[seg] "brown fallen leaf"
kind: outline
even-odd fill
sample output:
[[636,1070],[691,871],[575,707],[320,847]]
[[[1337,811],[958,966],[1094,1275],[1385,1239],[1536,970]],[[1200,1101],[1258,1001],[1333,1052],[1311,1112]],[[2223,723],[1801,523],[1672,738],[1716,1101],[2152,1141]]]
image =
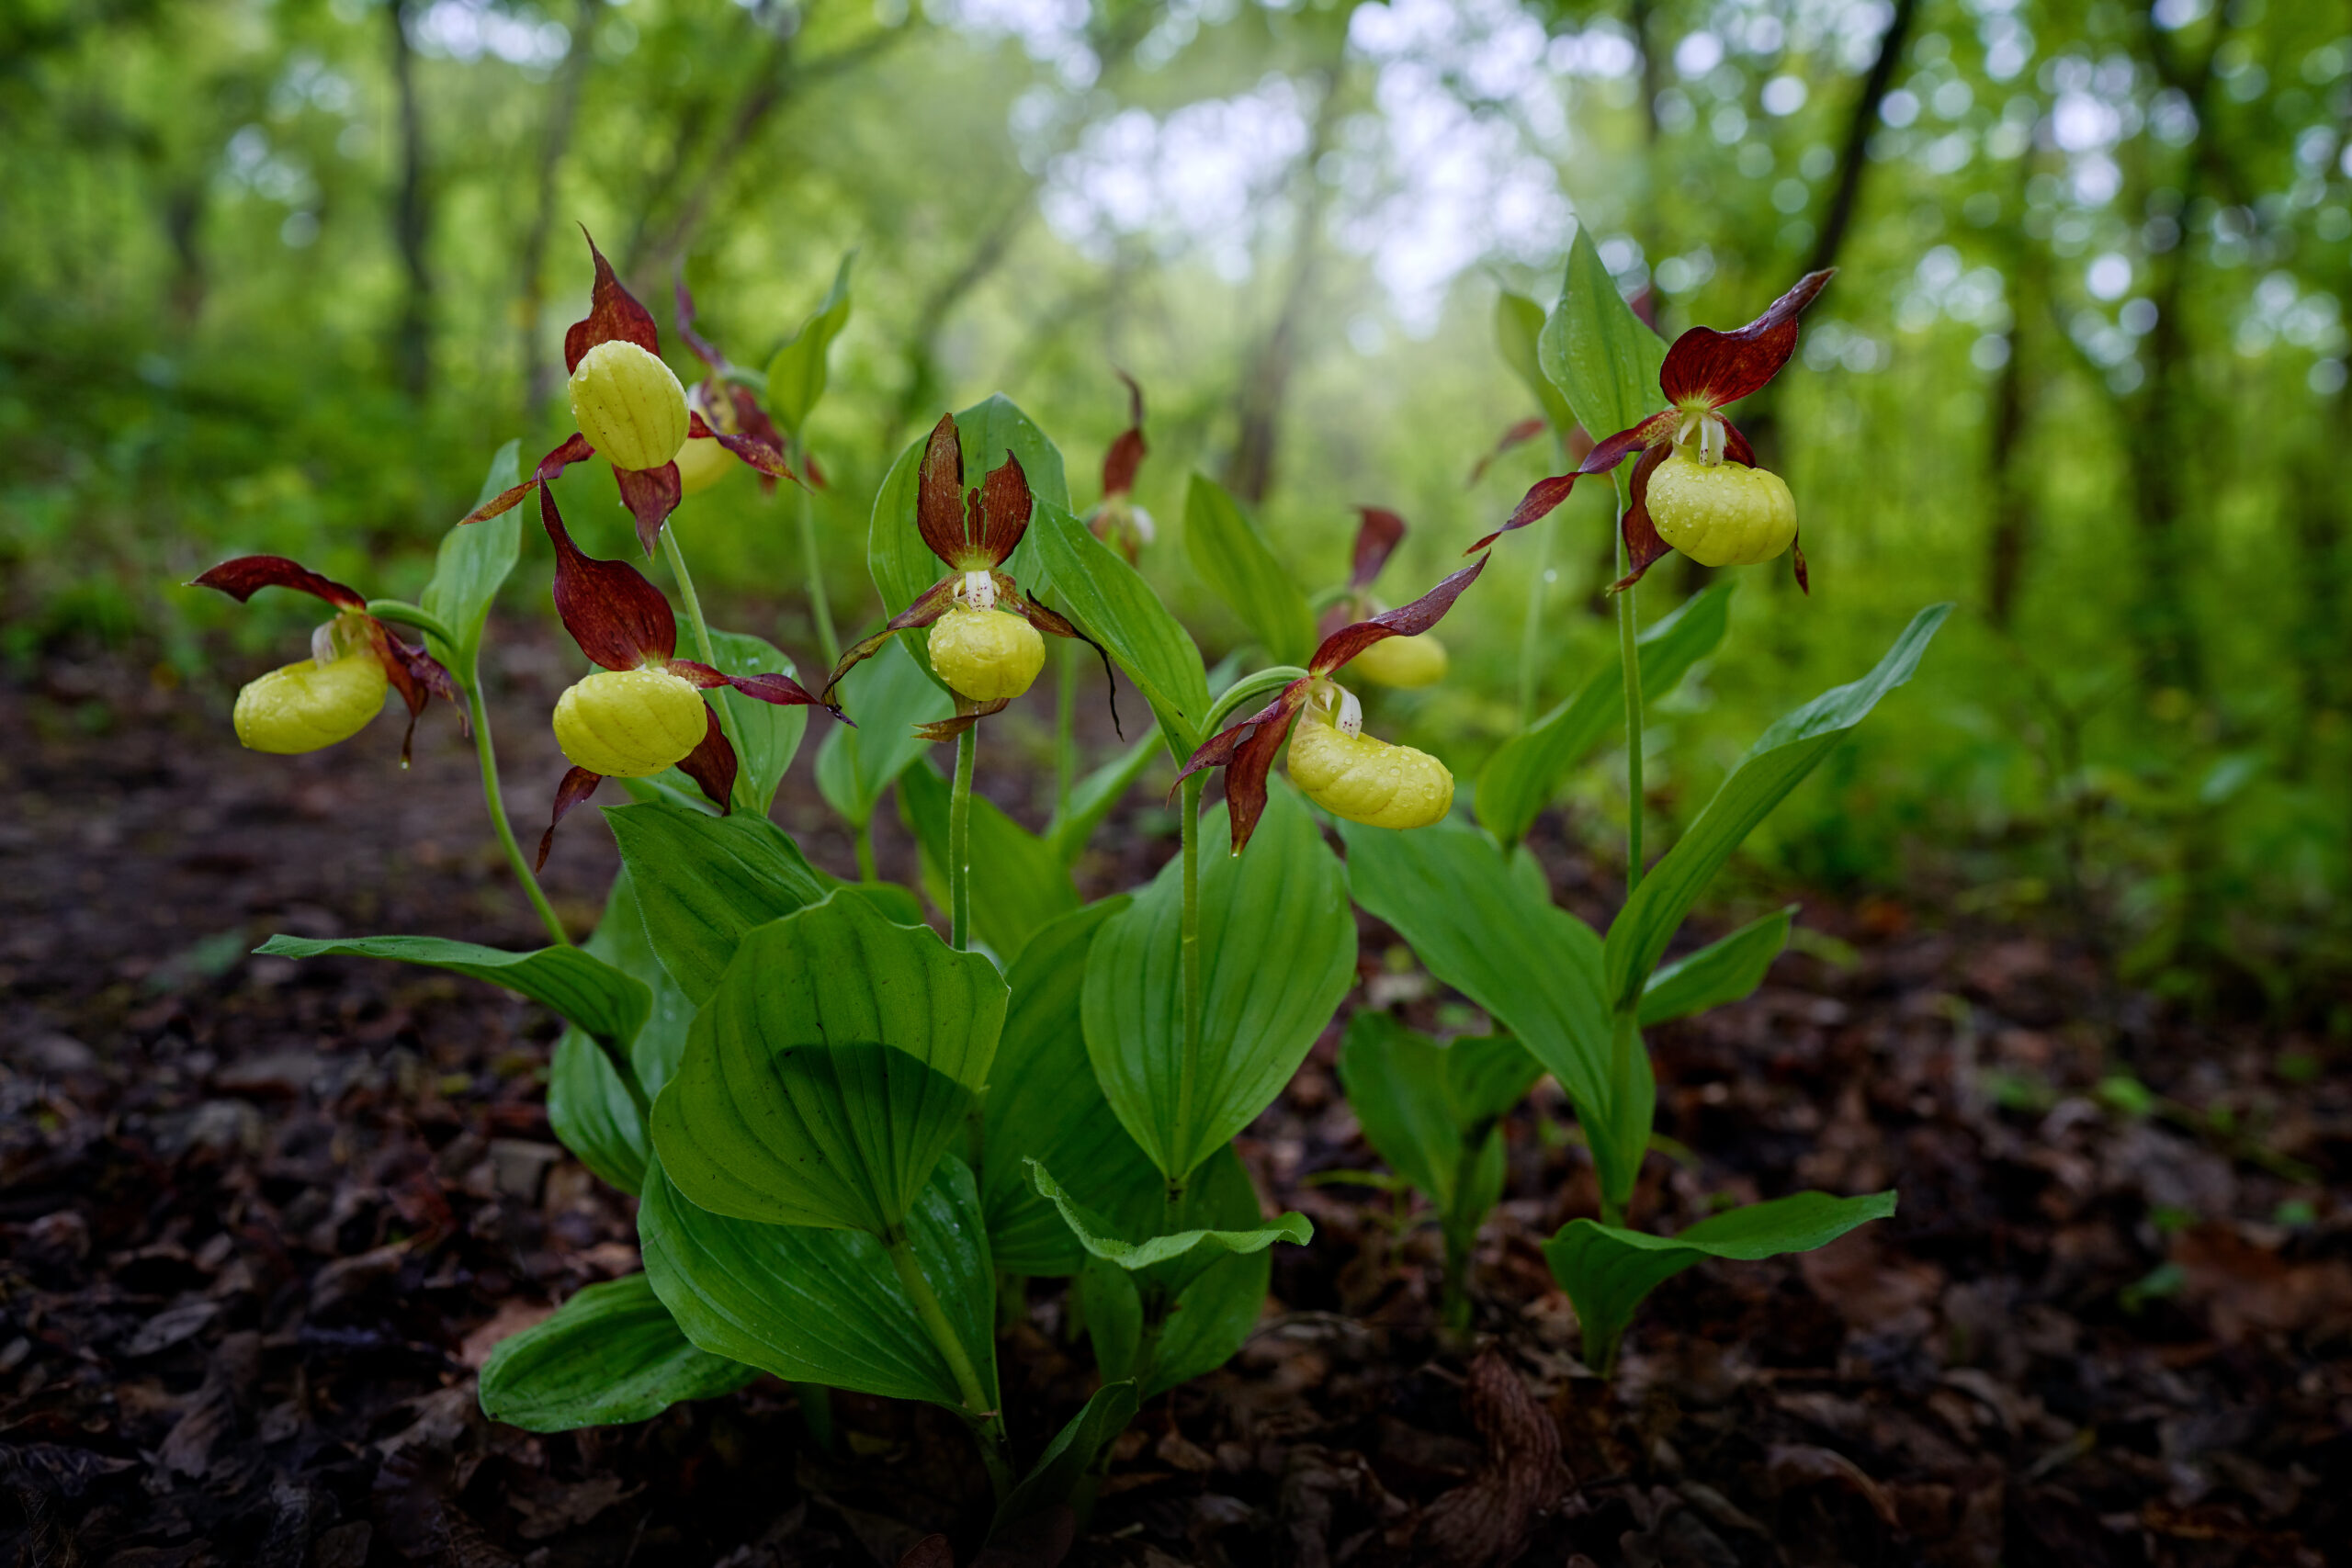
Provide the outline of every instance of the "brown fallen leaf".
[[1499,1350],[1490,1346],[1473,1361],[1466,1382],[1464,1404],[1487,1447],[1486,1464],[1469,1482],[1439,1496],[1423,1514],[1419,1537],[1448,1568],[1504,1568],[1524,1551],[1537,1519],[1553,1508],[1575,1483],[1561,1460],[1558,1431],[1553,1418]]
[[1841,1484],[1863,1498],[1891,1529],[1899,1527],[1899,1513],[1884,1488],[1846,1456],[1826,1448],[1803,1444],[1775,1444],[1768,1450],[1767,1468],[1773,1480],[1787,1488],[1824,1483]]
[[458,1359],[465,1367],[479,1372],[498,1344],[547,1320],[554,1313],[554,1305],[516,1300],[502,1303],[492,1317],[469,1333],[461,1343]]
[[2170,1260],[2182,1270],[2181,1301],[2206,1313],[2217,1337],[2233,1346],[2256,1334],[2324,1332],[2352,1325],[2352,1267],[2340,1258],[2294,1263],[2245,1239],[2226,1224],[2205,1224],[2182,1231],[2173,1238]]

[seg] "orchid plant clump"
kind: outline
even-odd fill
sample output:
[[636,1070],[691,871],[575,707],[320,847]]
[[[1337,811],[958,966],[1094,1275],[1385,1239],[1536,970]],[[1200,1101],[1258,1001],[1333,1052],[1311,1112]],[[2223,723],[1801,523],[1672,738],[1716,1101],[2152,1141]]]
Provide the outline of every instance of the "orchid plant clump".
[[[888,619],[836,654],[829,610],[816,615],[831,669],[817,693],[769,643],[707,624],[672,515],[721,462],[814,479],[807,428],[848,302],[847,276],[762,374],[739,367],[696,333],[683,285],[679,331],[708,369],[690,396],[663,362],[650,319],[594,250],[592,310],[566,337],[578,431],[523,476],[510,443],[417,604],[371,600],[274,557],[231,561],[198,581],[243,598],[270,584],[313,593],[336,609],[310,663],[261,678],[239,702],[238,734],[260,750],[311,750],[354,734],[397,685],[414,714],[430,693],[464,703],[493,827],[549,938],[531,953],[408,935],[269,942],[267,953],[396,958],[489,979],[539,1000],[568,1021],[549,1073],[549,1122],[584,1165],[636,1198],[643,1272],[586,1289],[492,1356],[480,1384],[490,1415],[537,1431],[632,1421],[769,1373],[794,1382],[820,1442],[830,1388],[934,1403],[969,1426],[989,1486],[967,1500],[992,1533],[1087,1502],[1137,1403],[1223,1363],[1249,1336],[1268,1293],[1271,1247],[1310,1239],[1303,1214],[1266,1215],[1233,1142],[1278,1096],[1356,985],[1358,905],[1401,932],[1431,973],[1486,1010],[1491,1032],[1442,1044],[1367,1007],[1346,1028],[1340,1071],[1368,1136],[1399,1178],[1432,1197],[1446,1240],[1446,1319],[1469,1325],[1477,1229],[1502,1190],[1501,1122],[1545,1071],[1567,1089],[1600,1179],[1602,1215],[1567,1225],[1548,1250],[1603,1365],[1649,1285],[1701,1256],[1758,1257],[1813,1244],[1892,1207],[1892,1196],[1781,1198],[1664,1238],[1628,1226],[1655,1098],[1641,1028],[1746,994],[1787,936],[1785,910],[1661,968],[1683,914],[1746,833],[1917,660],[1941,611],[1923,615],[1877,670],[1774,726],[1673,850],[1643,874],[1605,938],[1557,908],[1519,839],[1611,721],[1623,716],[1638,763],[1642,687],[1663,692],[1723,635],[1726,584],[1641,634],[1630,618],[1647,525],[1625,524],[1624,666],[1505,745],[1476,782],[1476,828],[1454,815],[1455,778],[1437,756],[1369,734],[1354,682],[1426,688],[1449,672],[1435,628],[1487,569],[1490,550],[1394,609],[1373,592],[1407,530],[1395,513],[1365,507],[1345,581],[1311,598],[1229,495],[1195,475],[1185,500],[1185,548],[1265,661],[1214,695],[1202,650],[1136,570],[1154,534],[1132,492],[1147,448],[1139,389],[1090,513],[1076,511],[1058,449],[1002,396],[944,416],[895,462],[875,499],[866,558]],[[1752,470],[1753,456],[1713,411],[1786,360],[1804,297],[1741,333],[1687,336],[1666,356],[1672,423],[1613,420],[1661,358],[1580,238],[1542,358],[1579,422],[1624,431],[1594,452],[1645,453],[1633,481],[1665,541],[1709,550],[1727,526],[1752,554],[1787,494],[1693,489],[1687,530],[1662,449]],[[504,809],[479,673],[488,609],[521,547],[513,506],[537,488],[560,618],[590,664],[550,716],[569,761],[536,860],[522,853]],[[1155,729],[1080,775],[1062,670],[1056,814],[1034,833],[973,790],[978,724],[1029,691],[1046,666],[1044,634],[1092,648],[1149,705]],[[1068,1280],[1068,1321],[1092,1347],[1100,1387],[1049,1440],[1008,1427],[996,1333],[1037,1278]],[[1086,901],[1071,868],[1120,799],[1160,757],[1174,763],[1179,852],[1146,886]],[[623,865],[594,934],[575,946],[536,882],[560,822],[610,778],[629,798],[603,808]],[[683,658],[671,600],[634,565],[581,550],[559,512],[552,482],[592,456],[608,461],[646,553],[663,552],[699,657]],[[857,839],[859,878],[825,874],[766,813],[814,705],[832,715],[816,777]],[[875,875],[869,826],[890,792],[922,852],[919,889]],[[1211,772],[1223,773],[1226,811],[1201,810]],[[949,777],[923,754],[954,740]]]

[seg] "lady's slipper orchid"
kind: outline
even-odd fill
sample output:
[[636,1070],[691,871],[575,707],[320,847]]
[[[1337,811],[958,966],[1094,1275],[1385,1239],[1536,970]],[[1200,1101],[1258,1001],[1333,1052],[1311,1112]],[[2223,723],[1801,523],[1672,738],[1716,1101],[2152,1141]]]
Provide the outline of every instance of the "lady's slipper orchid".
[[335,618],[313,631],[311,658],[272,671],[241,689],[232,718],[241,742],[252,750],[278,754],[297,754],[320,750],[354,736],[380,712],[386,685],[398,689],[410,713],[409,726],[402,743],[402,765],[409,761],[416,720],[434,694],[458,706],[463,725],[463,704],[448,671],[420,646],[404,643],[386,624],[366,613],[366,601],[356,590],[311,571],[285,557],[251,555],[226,561],[194,580],[193,585],[217,589],[243,604],[265,586],[288,588],[317,597],[337,609]]
[[1102,541],[1119,550],[1131,566],[1138,563],[1142,547],[1154,541],[1156,530],[1149,513],[1133,502],[1132,493],[1138,468],[1149,450],[1143,432],[1144,402],[1139,385],[1123,370],[1116,373],[1129,390],[1130,425],[1113,441],[1103,460],[1101,501],[1086,519],[1087,527]]
[[[679,334],[710,372],[687,391],[692,413],[702,422],[705,433],[689,435],[674,459],[679,467],[683,493],[689,496],[709,488],[737,470],[722,435],[748,438],[780,455],[786,449],[786,438],[741,378],[745,373],[693,327],[696,309],[682,276],[673,288]],[[802,452],[807,483],[814,489],[823,486],[812,457]],[[762,468],[762,491],[773,493],[776,473]]]
[[739,761],[703,692],[722,685],[777,705],[818,705],[839,714],[783,673],[730,676],[703,663],[674,658],[678,628],[670,604],[658,589],[628,562],[590,558],[571,542],[549,491],[540,491],[541,519],[558,554],[553,593],[559,615],[584,655],[602,668],[569,687],[558,701],[552,723],[560,745],[573,765],[559,785],[549,825],[537,848],[537,864],[543,867],[560,820],[591,796],[605,777],[643,777],[677,765],[725,812],[729,808]]
[[[564,350],[577,432],[544,457],[530,478],[481,505],[462,521],[476,523],[504,512],[571,465],[602,453],[611,461],[622,501],[636,520],[640,543],[650,556],[662,527],[684,493],[684,480],[678,458],[694,439],[711,439],[766,476],[795,478],[777,446],[750,428],[717,428],[688,402],[685,391],[661,358],[658,332],[651,314],[624,288],[591,238],[589,243],[595,271],[590,314],[568,329]],[[707,453],[694,457],[698,474],[707,467]]]
[[[1346,593],[1326,618],[1327,629],[1351,619],[1369,619],[1382,608],[1372,598],[1370,589],[1408,529],[1400,515],[1383,508],[1360,507],[1361,523],[1353,551],[1351,575]],[[1394,637],[1376,642],[1356,657],[1353,667],[1357,674],[1375,683],[1399,689],[1419,688],[1442,681],[1450,666],[1446,648],[1432,633],[1419,636]]]
[[1638,451],[1622,527],[1631,570],[1611,591],[1628,588],[1670,549],[1679,549],[1705,565],[1757,564],[1790,549],[1800,588],[1809,587],[1792,496],[1779,477],[1758,468],[1748,442],[1720,411],[1766,386],[1788,362],[1798,342],[1801,314],[1835,274],[1828,268],[1807,275],[1752,322],[1729,333],[1698,326],[1680,334],[1664,358],[1659,379],[1668,408],[1598,443],[1572,473],[1538,481],[1498,532],[1471,547],[1480,550],[1502,534],[1536,522],[1566,499],[1578,477],[1607,472]]
[[954,716],[916,728],[915,733],[933,741],[954,739],[978,720],[1003,709],[1034,682],[1045,661],[1041,631],[1093,644],[1067,619],[1023,596],[1012,578],[998,570],[1024,536],[1035,503],[1019,459],[1012,455],[976,489],[967,493],[959,434],[951,414],[944,416],[929,436],[918,476],[917,524],[923,540],[951,571],[886,624],[885,629],[846,649],[824,689],[828,703],[851,668],[877,652],[899,631],[931,626],[928,651],[933,670],[956,698]]
[[1306,712],[1289,751],[1292,778],[1310,798],[1335,814],[1379,827],[1422,827],[1442,819],[1452,802],[1453,777],[1437,758],[1362,735],[1357,700],[1332,680],[1339,671],[1386,638],[1419,637],[1435,625],[1486,567],[1484,556],[1407,605],[1340,627],[1324,638],[1308,663],[1308,674],[1288,683],[1271,704],[1208,739],[1184,764],[1178,782],[1206,767],[1225,766],[1233,854],[1244,849],[1266,805],[1268,773],[1296,717]]

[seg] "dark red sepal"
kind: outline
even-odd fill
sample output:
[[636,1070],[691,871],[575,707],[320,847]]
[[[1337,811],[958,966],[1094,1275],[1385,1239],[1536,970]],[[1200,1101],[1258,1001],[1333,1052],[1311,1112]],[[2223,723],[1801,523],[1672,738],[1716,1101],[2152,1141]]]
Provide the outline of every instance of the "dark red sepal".
[[1500,528],[1476,541],[1464,554],[1476,554],[1487,549],[1505,534],[1522,528],[1544,518],[1568,498],[1579,473],[1546,477],[1535,482]]
[[1750,468],[1758,466],[1753,449],[1747,437],[1726,418],[1723,423],[1726,435],[1725,457],[1730,460]]
[[649,558],[654,551],[666,519],[683,499],[682,479],[673,460],[651,470],[613,469],[622,502],[634,518],[639,541]]
[[786,674],[771,672],[741,676],[729,675],[710,666],[691,660],[672,659],[666,668],[699,689],[730,687],[747,695],[775,705],[800,705],[829,706]]
[[1010,699],[1001,698],[978,704],[957,694],[956,699],[956,712],[951,718],[913,726],[912,733],[927,741],[939,742],[956,739],[983,718],[1001,711],[1009,705]]
[[1104,670],[1109,692],[1109,705],[1115,733],[1124,740],[1124,729],[1116,707],[1116,678],[1108,651],[1066,617],[1021,593],[1011,576],[998,572],[990,574],[998,591],[1000,606],[1021,615],[1040,632],[1082,642],[1096,651]]
[[572,809],[591,797],[605,777],[585,768],[574,766],[565,774],[555,795],[551,820],[537,847],[535,869],[543,870],[550,851],[557,828]]
[[[801,480],[786,461],[778,446],[750,433],[722,431],[710,426],[697,412],[689,413],[689,438],[705,437],[714,439],[765,477],[789,479],[797,484]],[[773,423],[754,405],[753,412],[773,430]]]
[[1799,338],[1799,316],[1834,276],[1835,268],[1809,273],[1749,324],[1728,333],[1698,326],[1682,333],[1668,351],[1661,367],[1660,386],[1669,401],[1678,404],[1700,400],[1718,409],[1751,394],[1769,383],[1792,355]]
[[1148,450],[1142,426],[1144,420],[1144,400],[1138,384],[1124,369],[1114,372],[1128,389],[1130,408],[1130,427],[1115,437],[1107,451],[1103,462],[1102,489],[1104,499],[1130,493],[1138,469]]
[[1226,794],[1231,833],[1231,852],[1238,855],[1246,845],[1266,806],[1268,775],[1288,733],[1292,720],[1307,701],[1313,683],[1311,677],[1292,682],[1265,707],[1231,726],[1202,745],[1180,770],[1176,783],[1206,767],[1220,766],[1226,769]]
[[959,578],[950,575],[927,589],[912,604],[888,622],[883,630],[846,649],[829,677],[821,696],[822,705],[839,712],[833,698],[840,683],[853,667],[876,654],[899,631],[929,626],[938,620],[953,605]]
[[670,660],[676,649],[676,621],[667,600],[633,565],[624,561],[602,560],[588,557],[572,543],[558,512],[551,492],[541,490],[540,503],[543,524],[558,553],[552,594],[560,616],[584,654],[605,669],[632,670],[650,661]]
[[568,329],[565,341],[566,373],[575,370],[588,351],[601,344],[616,340],[631,343],[658,356],[660,352],[657,326],[650,312],[624,288],[583,226],[582,232],[590,245],[595,269],[590,314]]
[[673,296],[677,330],[688,347],[715,372],[724,373],[729,367],[726,357],[712,344],[695,331],[692,324],[696,311],[682,269],[674,283]]
[[704,738],[676,766],[700,786],[704,793],[726,816],[731,811],[731,796],[738,770],[738,761],[732,748],[726,738],[715,709],[706,705],[707,721]]
[[1541,415],[1521,420],[1508,428],[1491,449],[1478,458],[1465,483],[1471,486],[1476,485],[1495,461],[1512,449],[1544,434],[1549,428],[1549,421]]
[[1032,517],[1034,502],[1025,474],[1017,457],[1008,451],[1003,464],[989,474],[968,502],[970,547],[966,554],[975,564],[964,570],[998,567],[1017,549]]
[[524,500],[533,490],[559,477],[570,465],[593,457],[595,452],[584,435],[576,432],[542,458],[530,478],[485,502],[460,520],[461,525],[477,523],[501,514]]
[[411,762],[414,728],[431,696],[438,695],[458,708],[461,730],[470,736],[470,725],[461,698],[450,673],[420,645],[406,644],[383,623],[369,616],[368,626],[372,650],[408,710],[408,723],[403,734],[401,762],[404,768]]
[[1658,534],[1646,508],[1646,493],[1651,475],[1672,449],[1662,445],[1647,450],[1634,469],[1629,489],[1629,502],[1621,524],[1630,570],[1628,574],[1611,585],[1608,592],[1613,593],[1632,588],[1656,561],[1672,551]]
[[1404,605],[1342,627],[1323,639],[1307,666],[1315,676],[1329,677],[1375,642],[1393,636],[1416,636],[1427,631],[1441,620],[1465,589],[1481,574],[1490,557],[1482,556],[1471,565],[1453,572],[1422,596]]
[[1792,536],[1792,567],[1794,577],[1802,592],[1809,598],[1809,580],[1807,565],[1800,542]]
[[213,568],[194,580],[190,585],[211,588],[228,594],[242,604],[263,587],[277,586],[310,594],[343,610],[364,610],[366,600],[356,590],[310,570],[287,557],[258,555],[232,558]]
[[1353,546],[1349,587],[1359,593],[1369,589],[1407,532],[1407,525],[1397,513],[1385,508],[1358,506],[1361,523]]
[[962,451],[953,414],[944,414],[928,437],[919,470],[917,522],[920,534],[933,554],[951,567],[956,567],[966,548]]

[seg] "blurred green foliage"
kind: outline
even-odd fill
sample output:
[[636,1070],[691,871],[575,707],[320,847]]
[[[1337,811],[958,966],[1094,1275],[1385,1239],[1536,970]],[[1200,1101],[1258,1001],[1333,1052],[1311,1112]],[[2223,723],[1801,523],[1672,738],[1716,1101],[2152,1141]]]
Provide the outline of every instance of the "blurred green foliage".
[[[1798,498],[1815,591],[1802,602],[1781,567],[1745,571],[1726,642],[1653,728],[1654,813],[1685,820],[1766,716],[1864,665],[1923,602],[1962,602],[1912,701],[1840,753],[1753,847],[1763,873],[1831,886],[1957,887],[1955,907],[1998,916],[2049,904],[2124,972],[2224,1006],[2323,1004],[2352,955],[2352,612],[2342,465],[2352,440],[2343,299],[2352,267],[2352,40],[2342,8],[2265,0],[23,0],[0,13],[0,636],[19,661],[76,638],[152,648],[186,671],[298,636],[299,604],[247,615],[174,586],[231,552],[279,551],[378,592],[413,592],[501,441],[540,450],[564,431],[560,334],[585,301],[584,223],[662,320],[673,365],[695,374],[668,308],[683,268],[709,337],[757,367],[816,310],[852,246],[856,305],[806,437],[831,481],[815,503],[844,630],[880,612],[862,569],[867,505],[891,457],[941,411],[1005,389],[1062,443],[1079,505],[1126,410],[1114,365],[1148,389],[1152,450],[1137,494],[1163,528],[1145,569],[1214,651],[1242,638],[1173,540],[1194,468],[1233,489],[1304,585],[1337,583],[1357,502],[1396,507],[1415,528],[1380,587],[1393,603],[1429,582],[1559,456],[1531,443],[1465,489],[1473,460],[1536,405],[1493,343],[1498,283],[1549,302],[1572,220],[1588,223],[1624,289],[1650,289],[1664,330],[1742,321],[1811,264],[1844,269],[1808,320],[1801,363],[1740,416]],[[1517,723],[1516,657],[1532,551],[1510,540],[1450,638],[1457,675],[1433,691],[1385,696],[1386,729],[1442,750],[1464,777]],[[738,476],[679,514],[729,621],[762,609],[804,664],[811,656],[789,507]],[[1596,597],[1611,540],[1604,485],[1555,514],[1543,706],[1613,655]],[[618,554],[626,527],[602,476],[575,473],[560,490],[590,547]],[[1703,580],[1678,559],[1644,584],[1643,615],[1657,617]],[[510,604],[544,595],[545,558],[527,551]]]

